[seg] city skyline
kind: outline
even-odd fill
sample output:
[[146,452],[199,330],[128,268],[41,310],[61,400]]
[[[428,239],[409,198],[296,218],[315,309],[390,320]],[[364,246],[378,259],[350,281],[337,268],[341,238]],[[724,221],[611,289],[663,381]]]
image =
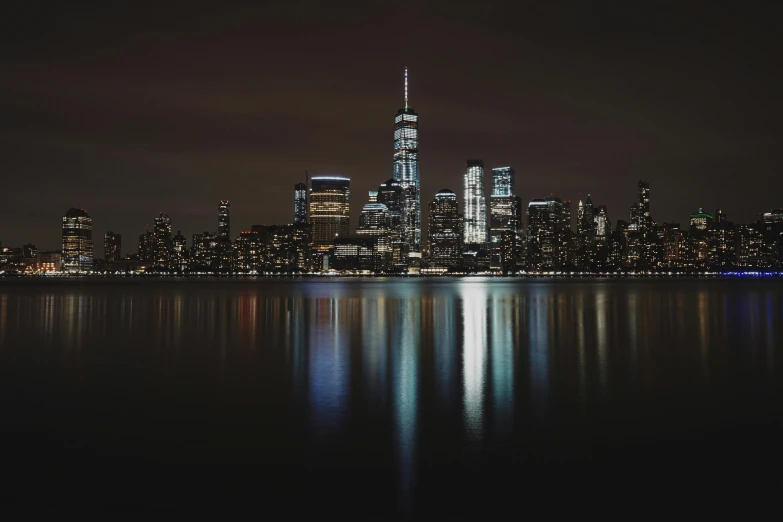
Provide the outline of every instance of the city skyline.
[[[146,20],[140,10],[122,9],[88,13],[15,9],[20,21],[7,35],[8,81],[3,84],[2,166],[6,192],[15,195],[0,211],[0,239],[8,246],[32,241],[44,249],[57,248],[60,234],[49,225],[73,204],[86,209],[95,220],[97,252],[105,230],[137,235],[162,210],[184,231],[212,230],[215,200],[231,200],[234,231],[260,223],[289,222],[291,185],[304,180],[304,174],[348,176],[355,194],[364,194],[390,175],[389,134],[394,128],[389,116],[400,106],[400,74],[407,65],[417,113],[421,114],[421,212],[440,189],[459,191],[465,158],[481,157],[488,168],[512,164],[517,172],[517,194],[525,201],[551,194],[575,202],[590,194],[614,216],[628,205],[628,187],[641,178],[651,181],[655,196],[652,211],[658,221],[683,222],[697,209],[724,209],[735,222],[752,222],[760,211],[781,206],[776,126],[780,79],[774,71],[771,40],[780,36],[755,25],[759,16],[714,9],[698,13],[700,23],[688,24],[687,11],[644,7],[628,20],[609,8],[600,18],[611,30],[597,31],[579,9],[564,12],[545,6],[513,25],[503,19],[504,7],[484,5],[476,11],[419,7],[413,15],[309,11],[301,22],[309,37],[284,33],[254,8],[223,13],[220,20],[199,25],[202,15],[161,9],[157,21]],[[363,36],[388,33],[394,26],[405,26],[409,39],[370,38],[365,49],[353,44]],[[666,39],[649,46],[644,34],[665,29]],[[281,20],[295,15],[287,6],[274,7]],[[156,44],[138,38],[140,26],[148,29]],[[362,205],[353,204],[350,221],[356,224]],[[756,191],[749,178],[771,187]],[[494,81],[495,71],[504,71],[505,82]],[[39,27],[49,27],[45,38],[38,35]],[[627,31],[611,25],[622,19]],[[28,45],[31,34],[37,34],[35,46]],[[734,38],[715,39],[717,32]]]

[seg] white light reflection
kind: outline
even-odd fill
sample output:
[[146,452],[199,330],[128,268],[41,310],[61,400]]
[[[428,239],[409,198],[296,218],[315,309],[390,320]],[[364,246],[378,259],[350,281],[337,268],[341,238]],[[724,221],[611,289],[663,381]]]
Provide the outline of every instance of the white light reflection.
[[463,375],[465,424],[468,440],[477,443],[481,441],[483,424],[483,398],[485,382],[485,356],[487,344],[487,312],[486,308],[487,296],[484,281],[463,281],[460,286],[463,309],[464,340],[463,347]]

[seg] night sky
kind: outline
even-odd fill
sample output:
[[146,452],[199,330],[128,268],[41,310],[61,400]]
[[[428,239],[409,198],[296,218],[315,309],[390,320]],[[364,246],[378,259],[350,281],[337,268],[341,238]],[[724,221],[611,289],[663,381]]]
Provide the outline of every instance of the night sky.
[[0,53],[3,70],[0,85],[0,242],[9,247],[33,241],[41,250],[60,248],[60,218],[70,206],[85,208],[93,218],[96,254],[102,256],[102,235],[107,229],[123,234],[123,253],[136,252],[138,234],[163,210],[171,216],[174,232],[215,231],[219,199],[232,201],[232,236],[256,223],[290,223],[293,185],[309,173],[346,175],[352,179],[352,229],[369,191],[392,175],[393,117],[403,102],[403,67],[410,67],[410,104],[419,114],[423,208],[440,188],[451,188],[460,198],[466,158],[483,158],[486,168],[511,164],[517,172],[517,192],[524,201],[553,194],[575,202],[591,192],[594,204],[607,204],[610,220],[626,219],[640,177],[651,183],[651,209],[654,220],[686,222],[691,211],[721,207],[732,221],[749,222],[761,211],[783,205],[781,117],[781,8],[746,1],[724,8],[715,2],[657,3],[624,2],[611,8],[587,5],[555,8],[544,2],[454,7],[388,2],[369,9],[323,8],[304,2],[249,8],[214,1],[204,8],[194,1],[164,8],[132,2],[86,7],[28,1],[5,7],[0,24]]

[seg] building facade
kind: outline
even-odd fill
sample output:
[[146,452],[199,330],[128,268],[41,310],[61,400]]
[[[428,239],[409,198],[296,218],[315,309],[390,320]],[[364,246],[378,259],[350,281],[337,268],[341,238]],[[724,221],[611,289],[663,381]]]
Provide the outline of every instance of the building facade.
[[294,224],[302,224],[307,223],[307,186],[303,183],[297,183],[294,187]]
[[421,216],[420,193],[419,152],[418,127],[418,114],[408,105],[408,75],[406,67],[404,76],[405,90],[405,100],[404,107],[398,110],[395,119],[393,164],[393,178],[401,185],[404,197],[403,212],[403,239],[409,257],[421,257]]
[[104,236],[104,257],[107,268],[112,268],[115,262],[116,261],[121,258],[121,234],[116,234],[110,231],[107,231]]
[[311,188],[309,206],[309,221],[312,227],[312,234],[313,248],[319,252],[325,252],[332,248],[335,238],[350,233],[350,179],[345,177],[327,176],[320,176],[311,178]]
[[450,190],[444,189],[437,193],[429,205],[429,221],[428,225],[429,237],[429,255],[430,265],[437,268],[456,269],[462,267],[463,255],[463,242],[462,219],[458,209],[458,202],[456,194]]
[[463,223],[464,231],[464,244],[466,249],[475,249],[483,247],[487,244],[487,222],[486,201],[484,193],[484,165],[482,160],[478,159],[467,160],[467,166],[463,180],[463,191],[464,219]]
[[73,273],[88,272],[92,269],[93,261],[92,220],[88,213],[83,209],[70,208],[62,218],[62,271]]

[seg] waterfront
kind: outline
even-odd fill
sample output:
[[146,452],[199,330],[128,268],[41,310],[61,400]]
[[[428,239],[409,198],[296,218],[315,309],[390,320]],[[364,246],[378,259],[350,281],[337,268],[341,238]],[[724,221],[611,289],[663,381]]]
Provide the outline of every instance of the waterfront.
[[22,509],[201,512],[286,509],[289,514],[343,514],[393,519],[487,512],[514,505],[521,511],[564,507],[552,498],[646,502],[661,506],[681,499],[703,511],[719,507],[704,500],[724,493],[722,507],[777,485],[763,477],[781,463],[781,384],[783,376],[783,282],[777,278],[742,279],[534,280],[476,277],[423,279],[128,279],[20,280],[0,282],[0,405],[5,469],[15,482],[1,494],[4,506]]

